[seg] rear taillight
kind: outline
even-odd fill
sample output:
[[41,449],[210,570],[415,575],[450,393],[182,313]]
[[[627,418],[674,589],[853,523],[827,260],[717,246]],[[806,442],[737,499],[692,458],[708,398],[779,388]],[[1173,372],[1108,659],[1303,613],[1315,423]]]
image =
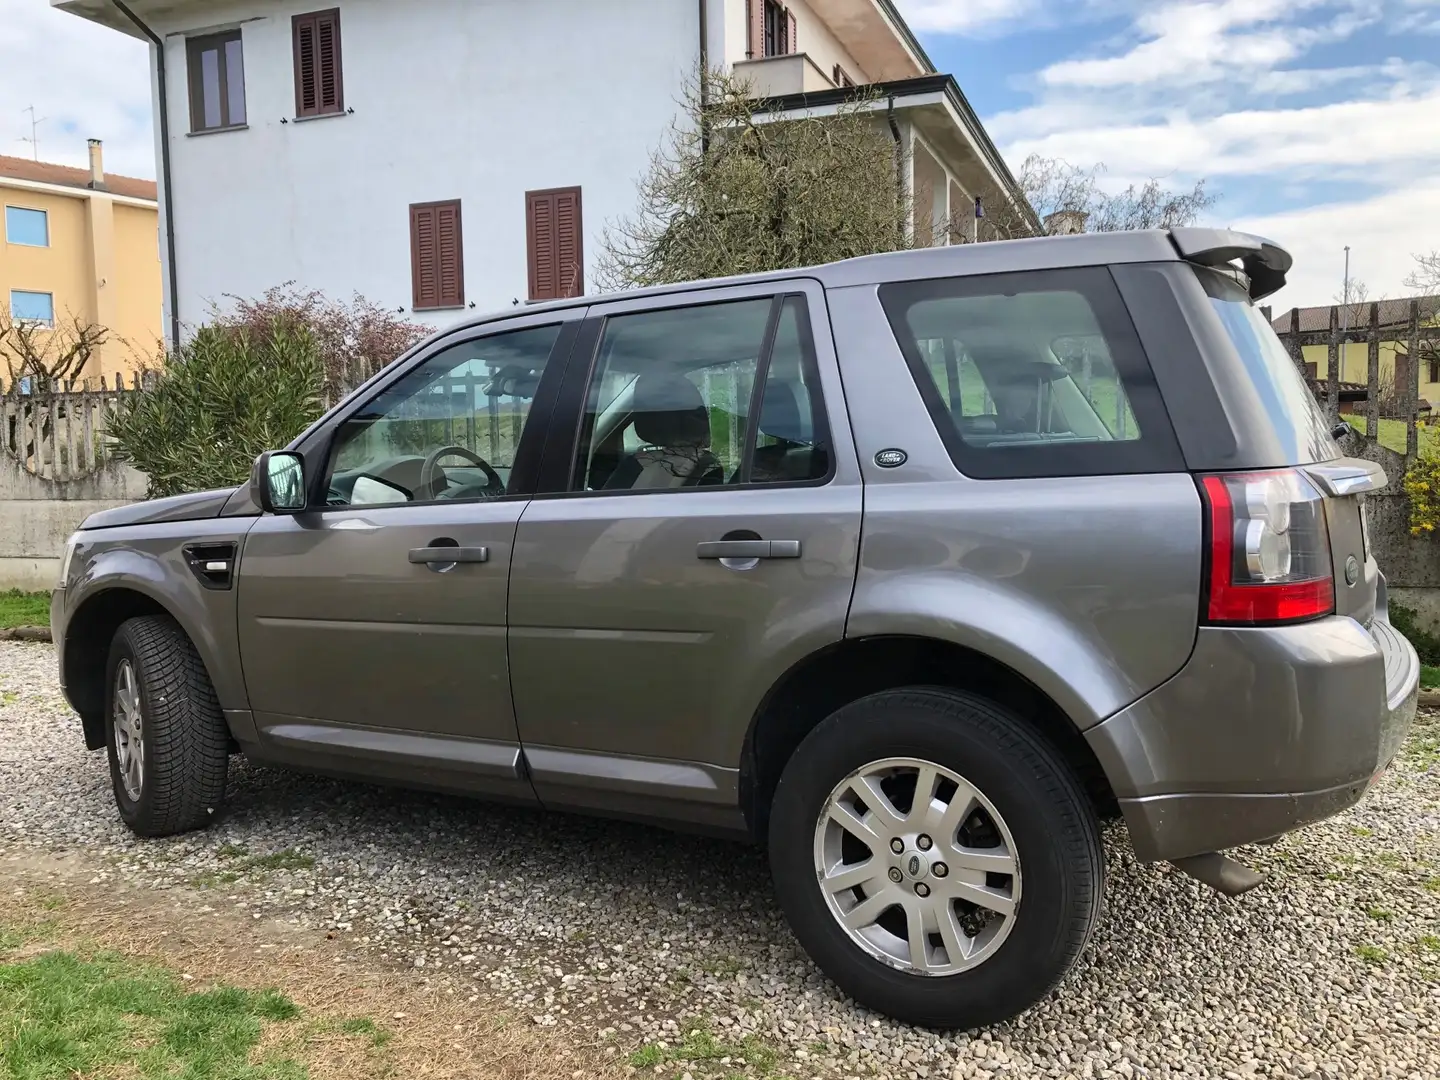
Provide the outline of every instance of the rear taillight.
[[1322,497],[1299,472],[1287,470],[1204,476],[1200,483],[1208,513],[1209,549],[1207,619],[1210,623],[1253,624],[1298,622],[1330,614],[1334,608],[1333,569]]

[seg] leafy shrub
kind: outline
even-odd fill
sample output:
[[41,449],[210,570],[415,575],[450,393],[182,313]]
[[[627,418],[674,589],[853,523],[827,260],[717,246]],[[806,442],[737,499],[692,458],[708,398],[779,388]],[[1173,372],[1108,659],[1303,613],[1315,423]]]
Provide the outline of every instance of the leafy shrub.
[[1425,448],[1407,468],[1404,478],[1403,485],[1410,502],[1410,531],[1415,536],[1432,536],[1440,525],[1440,454]]
[[211,325],[263,339],[276,326],[307,329],[322,363],[327,389],[335,398],[401,355],[430,332],[426,327],[398,318],[396,313],[380,307],[356,293],[348,303],[333,300],[320,291],[298,289],[292,281],[267,290],[258,300],[230,296],[233,308],[213,311]]
[[1389,618],[1393,626],[1407,638],[1415,648],[1421,662],[1429,666],[1440,666],[1440,636],[1417,625],[1418,614],[1416,610],[1392,601],[1388,607]]
[[247,480],[255,457],[264,450],[283,446],[321,415],[324,365],[315,335],[303,325],[277,318],[266,324],[202,327],[176,354],[169,355],[145,391],[128,396],[109,428],[118,443],[119,456],[147,475],[151,497],[235,486]]

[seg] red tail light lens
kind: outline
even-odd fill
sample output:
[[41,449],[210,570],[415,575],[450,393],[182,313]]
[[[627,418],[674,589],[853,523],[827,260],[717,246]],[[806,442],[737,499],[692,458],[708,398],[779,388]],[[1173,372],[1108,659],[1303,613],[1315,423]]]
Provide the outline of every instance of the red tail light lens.
[[1328,615],[1334,610],[1333,568],[1322,497],[1300,473],[1290,470],[1204,476],[1200,486],[1208,512],[1209,550],[1207,618],[1210,623],[1253,625],[1306,621]]

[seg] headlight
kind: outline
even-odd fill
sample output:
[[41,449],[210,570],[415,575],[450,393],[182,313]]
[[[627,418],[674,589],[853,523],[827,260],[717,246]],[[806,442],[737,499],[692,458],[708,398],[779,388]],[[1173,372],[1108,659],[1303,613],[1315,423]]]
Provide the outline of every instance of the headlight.
[[78,534],[74,534],[67,540],[63,555],[58,584],[58,588],[65,588],[68,582],[72,560],[76,546]]

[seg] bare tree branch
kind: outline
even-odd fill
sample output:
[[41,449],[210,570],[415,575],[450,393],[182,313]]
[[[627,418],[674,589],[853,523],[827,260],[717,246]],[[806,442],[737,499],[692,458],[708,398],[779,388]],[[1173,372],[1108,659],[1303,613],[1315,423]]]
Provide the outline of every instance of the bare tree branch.
[[0,302],[0,359],[10,384],[28,378],[36,391],[71,380],[78,376],[95,352],[109,338],[109,330],[68,313],[50,326],[37,321],[16,318],[7,306]]

